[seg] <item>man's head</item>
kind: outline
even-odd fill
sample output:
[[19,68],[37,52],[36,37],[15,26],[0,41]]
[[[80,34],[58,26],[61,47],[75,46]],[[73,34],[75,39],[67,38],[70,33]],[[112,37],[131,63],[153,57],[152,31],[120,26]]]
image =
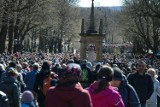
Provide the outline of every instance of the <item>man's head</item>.
[[123,72],[122,74],[123,71],[118,68],[113,68],[114,73],[113,77],[112,82],[111,81],[112,86],[117,87],[119,87],[121,83],[123,80]]
[[137,71],[140,73],[144,73],[146,70],[146,63],[143,61],[139,61],[137,65]]
[[33,66],[33,70],[38,70],[39,68],[39,64],[38,63],[34,63]]

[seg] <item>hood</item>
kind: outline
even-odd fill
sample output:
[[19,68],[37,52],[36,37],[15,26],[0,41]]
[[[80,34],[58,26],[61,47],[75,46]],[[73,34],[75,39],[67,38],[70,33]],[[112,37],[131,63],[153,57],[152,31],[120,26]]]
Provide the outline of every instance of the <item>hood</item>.
[[15,81],[15,79],[11,77],[6,76],[3,78],[3,82],[9,84],[10,83],[14,83]]
[[77,83],[77,84],[67,87],[62,86],[58,87],[55,88],[55,96],[62,101],[66,102],[71,101],[78,98],[78,97],[83,90],[83,89],[80,83]]
[[123,79],[119,88],[119,90],[120,90],[124,88],[128,85],[128,81],[125,75],[123,75]]
[[90,96],[91,94],[92,99],[99,100],[106,98],[107,97],[105,96],[110,94],[110,91],[108,91],[113,89],[113,87],[111,86],[107,87],[106,89],[100,92],[95,94],[96,93],[93,93],[94,91],[97,87],[97,83],[95,81],[94,83],[90,85],[89,90]]

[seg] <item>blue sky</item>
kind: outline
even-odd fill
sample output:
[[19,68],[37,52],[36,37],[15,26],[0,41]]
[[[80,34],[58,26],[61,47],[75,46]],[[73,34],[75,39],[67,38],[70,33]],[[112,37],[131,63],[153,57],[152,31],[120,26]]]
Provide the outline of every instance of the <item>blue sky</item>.
[[[122,4],[122,0],[94,0],[95,6],[121,6]],[[90,7],[91,5],[91,0],[80,0],[79,6],[80,5],[82,7]]]

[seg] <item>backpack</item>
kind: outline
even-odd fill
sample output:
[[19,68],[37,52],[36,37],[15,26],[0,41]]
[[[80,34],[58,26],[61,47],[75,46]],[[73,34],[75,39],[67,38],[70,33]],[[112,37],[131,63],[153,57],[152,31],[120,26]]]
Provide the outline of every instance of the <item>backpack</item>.
[[46,94],[48,90],[51,86],[51,79],[52,81],[51,72],[48,76],[43,79],[42,89],[41,90],[44,96],[46,96]]
[[83,68],[85,69],[82,69],[81,76],[81,81],[88,81],[88,73],[87,69]]

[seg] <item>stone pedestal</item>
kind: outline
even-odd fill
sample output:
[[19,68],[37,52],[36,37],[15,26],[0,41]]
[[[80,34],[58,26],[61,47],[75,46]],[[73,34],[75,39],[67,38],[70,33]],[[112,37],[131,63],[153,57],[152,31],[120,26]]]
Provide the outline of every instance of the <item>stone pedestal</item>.
[[81,38],[80,42],[81,44],[81,53],[80,51],[81,60],[86,59],[86,47],[88,47],[88,45],[93,44],[95,45],[96,51],[96,61],[102,61],[102,48],[103,40],[105,37],[105,35],[103,34],[94,33],[92,34],[80,34]]

